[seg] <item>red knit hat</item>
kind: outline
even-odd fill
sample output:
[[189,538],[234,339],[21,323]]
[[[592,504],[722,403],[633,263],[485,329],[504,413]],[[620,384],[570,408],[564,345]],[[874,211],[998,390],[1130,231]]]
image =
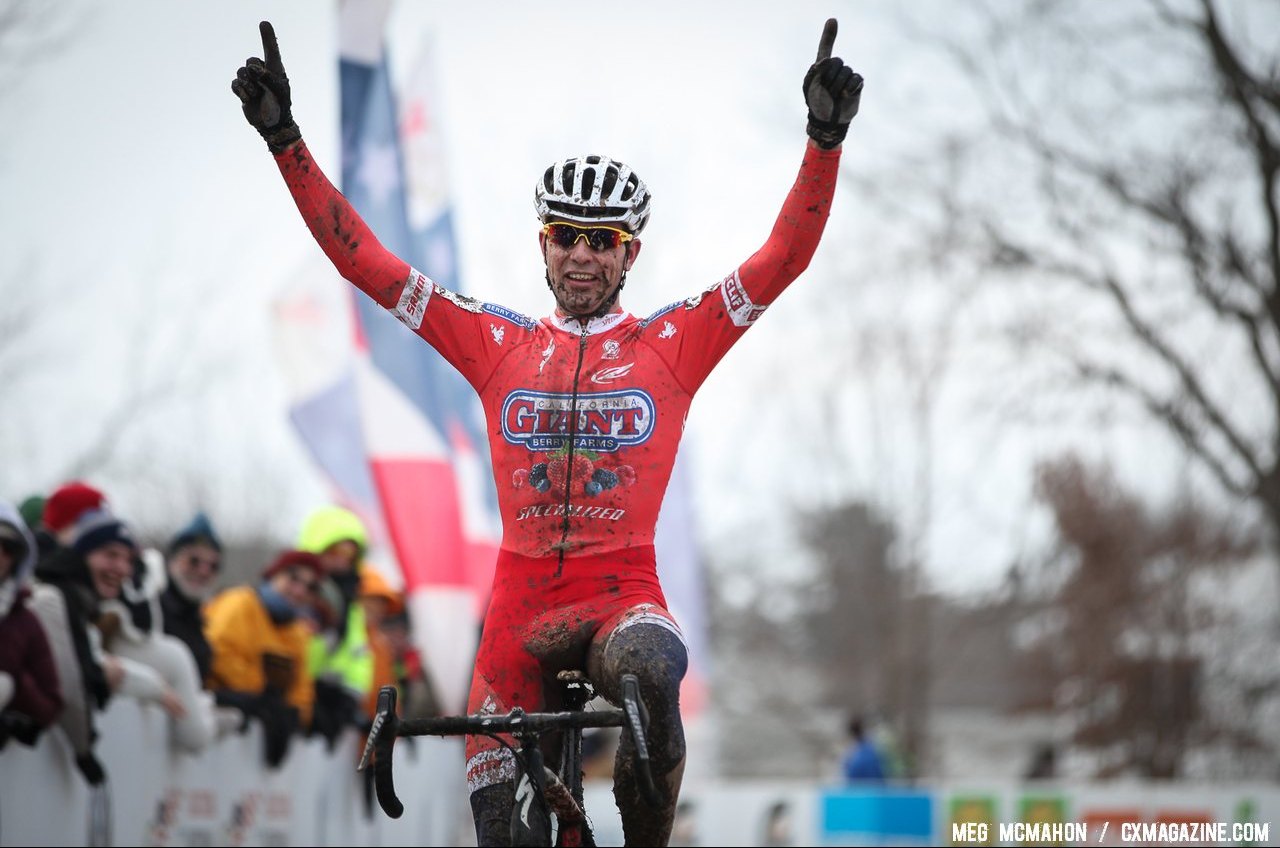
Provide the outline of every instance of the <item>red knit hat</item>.
[[292,568],[303,567],[312,570],[318,579],[324,576],[322,561],[317,554],[298,550],[288,550],[280,554],[264,571],[262,576],[264,580],[270,580],[281,572]]
[[99,510],[105,505],[106,497],[102,492],[81,481],[70,481],[57,488],[47,499],[44,506],[41,520],[46,529],[55,534],[73,525],[81,515],[90,510]]

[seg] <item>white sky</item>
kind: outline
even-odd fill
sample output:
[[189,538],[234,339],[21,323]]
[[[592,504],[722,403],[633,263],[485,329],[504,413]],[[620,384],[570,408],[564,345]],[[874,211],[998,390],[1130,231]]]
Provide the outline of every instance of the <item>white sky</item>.
[[[317,159],[336,182],[339,177],[336,4],[329,2],[75,2],[59,3],[67,17],[82,19],[64,50],[24,72],[0,94],[0,172],[6,279],[20,274],[43,312],[32,386],[20,403],[21,424],[0,425],[1,497],[16,499],[53,483],[59,459],[90,439],[94,410],[120,392],[132,368],[183,381],[175,400],[143,416],[122,464],[103,477],[125,515],[174,527],[202,497],[216,504],[223,524],[256,522],[286,537],[325,492],[286,423],[284,389],[270,351],[267,312],[272,296],[312,269],[323,286],[325,265],[257,134],[246,124],[229,84],[245,57],[261,54],[257,21],[272,20],[293,87],[294,113]],[[800,83],[828,15],[842,23],[834,50],[868,78],[864,100],[844,152],[843,171],[870,169],[913,129],[902,117],[948,109],[931,67],[892,26],[893,1],[710,4],[663,1],[611,6],[473,3],[409,3],[395,11],[393,41],[401,61],[423,31],[434,33],[464,280],[469,293],[533,315],[548,311],[531,202],[533,182],[550,161],[580,152],[602,151],[632,164],[655,193],[654,215],[624,301],[642,315],[717,281],[761,244],[794,177],[806,138]],[[779,410],[768,389],[779,380],[802,387],[819,369],[813,359],[838,354],[821,300],[791,291],[724,361],[694,404],[688,431],[696,459],[699,515],[707,544],[779,558],[787,552],[778,529],[792,503],[857,490],[889,504],[912,502],[913,440],[890,411],[905,403],[900,386],[876,385],[842,405],[848,420],[832,421],[825,389]],[[931,572],[948,589],[989,587],[1020,543],[1044,529],[1026,505],[1031,462],[1080,435],[1047,428],[1011,443],[962,400],[946,401],[937,452],[936,526],[926,549]],[[855,299],[873,257],[876,212],[841,193],[819,255],[796,286]],[[1117,449],[1159,485],[1177,471],[1171,453],[1144,431],[1120,430],[1088,443]],[[793,422],[824,418],[839,444],[814,443]],[[867,293],[869,308],[893,308],[883,289]],[[823,349],[812,350],[812,327],[823,327]]]

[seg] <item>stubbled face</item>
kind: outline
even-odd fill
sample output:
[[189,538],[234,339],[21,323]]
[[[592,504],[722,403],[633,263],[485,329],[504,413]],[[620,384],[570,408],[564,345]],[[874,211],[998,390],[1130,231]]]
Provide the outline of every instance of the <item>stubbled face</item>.
[[211,594],[221,566],[221,558],[219,552],[211,546],[201,542],[186,545],[174,552],[169,561],[169,575],[184,595],[194,600],[204,600]]
[[360,552],[360,547],[352,540],[342,540],[330,546],[318,555],[327,574],[333,576],[349,573],[355,569]]
[[585,238],[579,238],[570,249],[561,247],[540,233],[540,244],[546,264],[548,279],[560,311],[567,316],[589,316],[596,312],[616,289],[624,272],[631,268],[640,250],[640,240],[633,240],[612,249],[597,251],[589,246]]
[[132,575],[134,550],[129,546],[120,542],[112,542],[95,549],[86,556],[86,560],[95,592],[102,599],[119,598],[124,582]]

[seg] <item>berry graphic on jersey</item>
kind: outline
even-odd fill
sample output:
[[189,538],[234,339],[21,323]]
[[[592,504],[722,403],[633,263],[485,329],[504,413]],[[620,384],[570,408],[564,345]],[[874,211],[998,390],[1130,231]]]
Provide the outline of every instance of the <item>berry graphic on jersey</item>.
[[592,481],[600,486],[604,490],[608,490],[613,488],[619,484],[619,478],[616,472],[612,470],[604,468],[596,468],[592,476]]
[[530,484],[531,473],[529,469],[521,468],[517,468],[513,473],[512,483],[514,488],[519,489]]
[[618,465],[613,471],[621,485],[628,487],[635,484],[637,477],[636,473],[633,467],[629,465]]
[[585,493],[583,486],[590,481],[594,470],[594,460],[598,455],[588,451],[575,451],[572,458],[572,469],[570,469],[567,451],[550,455],[547,464],[547,476],[554,491],[562,495],[567,489],[571,494]]

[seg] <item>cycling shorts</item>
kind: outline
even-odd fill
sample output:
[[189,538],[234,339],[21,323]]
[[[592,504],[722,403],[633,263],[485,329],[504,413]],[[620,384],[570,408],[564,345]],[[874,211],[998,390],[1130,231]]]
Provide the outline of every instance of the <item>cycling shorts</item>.
[[[606,638],[620,628],[647,621],[681,634],[669,611],[658,580],[652,545],[604,555],[566,558],[562,567],[557,558],[530,558],[504,550],[500,552],[478,652],[468,704],[468,713],[503,714],[518,705],[528,711],[560,708],[558,703],[549,703],[547,685],[560,670],[586,670],[588,650],[595,638]],[[515,777],[513,759],[500,742],[488,736],[466,737],[467,779],[470,792]]]

